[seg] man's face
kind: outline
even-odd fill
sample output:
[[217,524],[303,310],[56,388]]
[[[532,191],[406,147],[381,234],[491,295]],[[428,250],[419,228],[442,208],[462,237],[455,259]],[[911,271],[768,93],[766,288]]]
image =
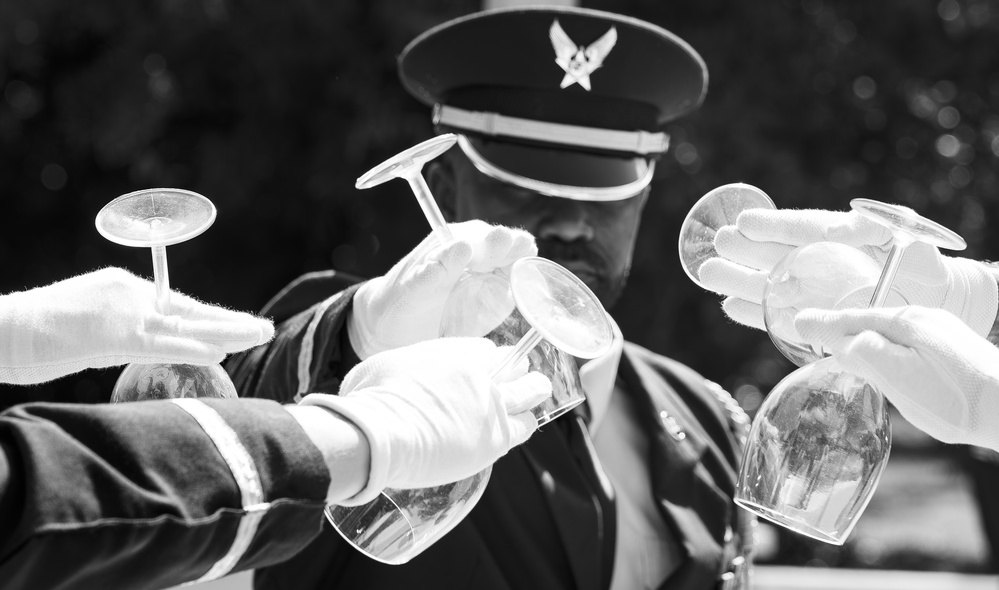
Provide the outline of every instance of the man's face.
[[621,201],[601,202],[580,201],[542,195],[496,180],[481,173],[461,154],[449,154],[448,165],[439,167],[431,176],[435,193],[456,222],[479,219],[490,223],[525,229],[536,237],[540,256],[557,262],[571,271],[588,285],[609,310],[621,296],[629,272],[641,214],[646,200],[647,190],[633,197]]

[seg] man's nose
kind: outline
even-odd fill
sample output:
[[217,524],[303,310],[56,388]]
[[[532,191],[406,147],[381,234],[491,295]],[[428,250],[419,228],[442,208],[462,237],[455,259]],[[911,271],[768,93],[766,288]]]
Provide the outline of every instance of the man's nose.
[[591,218],[591,212],[584,202],[554,197],[548,197],[553,201],[550,206],[538,230],[537,239],[557,239],[567,242],[592,240],[594,236],[594,230]]

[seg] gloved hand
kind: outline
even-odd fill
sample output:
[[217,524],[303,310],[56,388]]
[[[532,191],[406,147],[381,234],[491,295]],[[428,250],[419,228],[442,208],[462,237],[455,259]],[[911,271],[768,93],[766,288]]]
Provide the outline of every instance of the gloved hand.
[[131,363],[168,363],[204,365],[221,362],[227,353],[236,352],[266,342],[273,336],[274,328],[269,320],[199,302],[178,292],[172,292],[170,315],[165,316],[156,311],[155,285],[118,268],[106,268],[39,288],[0,297],[0,381],[19,384],[40,383],[89,368],[109,367]]
[[[736,322],[764,330],[762,299],[767,277],[776,264],[795,247],[819,241],[839,242],[860,249],[883,264],[892,243],[889,230],[853,211],[843,212],[816,210],[777,210],[751,209],[740,214],[735,225],[722,227],[715,236],[715,247],[720,257],[707,260],[701,267],[699,277],[708,289],[726,296],[722,309]],[[961,319],[981,336],[987,335],[995,320],[999,303],[999,289],[995,272],[976,260],[941,256],[937,248],[923,243],[913,243],[905,251],[894,285],[909,304],[945,309]]]
[[530,410],[551,394],[551,381],[539,372],[527,373],[526,361],[494,379],[489,374],[510,352],[510,347],[497,348],[492,342],[483,338],[446,338],[433,340],[381,353],[355,366],[344,378],[339,395],[311,394],[302,399],[301,404],[322,406],[341,415],[356,425],[367,437],[371,451],[371,469],[367,484],[361,492],[340,504],[357,505],[369,502],[385,488],[420,488],[454,482],[477,473],[493,463],[515,445],[525,442],[538,426]]
[[[359,358],[364,359],[383,351],[439,337],[445,302],[465,270],[484,273],[507,268],[519,258],[536,255],[537,249],[533,236],[522,230],[490,225],[478,220],[448,225],[455,240],[448,244],[440,244],[433,232],[385,274],[362,285],[354,295],[352,310],[348,317],[348,333],[352,345]],[[505,310],[482,310],[498,314],[496,324],[512,312],[512,306]]]
[[977,445],[999,451],[999,349],[975,333],[954,315],[942,310],[911,307],[839,311],[807,310],[798,313],[794,326],[806,339],[831,351],[844,368],[866,379],[882,392],[912,424],[943,442]]

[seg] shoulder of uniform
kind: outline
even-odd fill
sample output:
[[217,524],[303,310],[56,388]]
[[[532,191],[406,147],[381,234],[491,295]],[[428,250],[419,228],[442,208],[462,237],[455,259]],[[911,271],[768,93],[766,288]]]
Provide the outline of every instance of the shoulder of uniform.
[[739,404],[735,398],[719,384],[704,377],[693,369],[676,360],[660,355],[633,343],[625,342],[626,347],[629,353],[640,357],[651,364],[656,365],[692,386],[696,383],[701,391],[707,391],[708,403],[715,402],[725,418],[728,428],[733,434],[741,451],[744,447],[748,437],[751,419]]

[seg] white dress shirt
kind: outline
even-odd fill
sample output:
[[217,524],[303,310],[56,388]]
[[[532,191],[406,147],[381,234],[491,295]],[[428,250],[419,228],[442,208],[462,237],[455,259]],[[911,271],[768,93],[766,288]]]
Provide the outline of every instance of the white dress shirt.
[[596,454],[615,491],[617,522],[616,546],[611,590],[655,589],[679,567],[681,557],[680,548],[658,510],[652,493],[648,462],[648,439],[638,423],[637,411],[630,397],[621,391],[616,378],[624,342],[619,326],[613,323],[615,338],[611,350],[603,356],[585,363],[580,369],[580,378],[589,406],[591,417],[589,428]]

